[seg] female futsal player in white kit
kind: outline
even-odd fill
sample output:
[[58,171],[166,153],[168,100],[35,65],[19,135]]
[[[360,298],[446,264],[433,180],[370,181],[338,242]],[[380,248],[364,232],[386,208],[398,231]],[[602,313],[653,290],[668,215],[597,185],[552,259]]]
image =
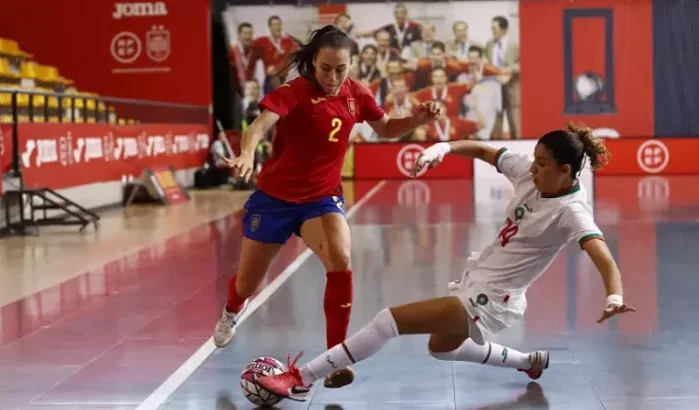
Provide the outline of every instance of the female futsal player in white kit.
[[550,353],[543,351],[525,353],[488,341],[488,337],[501,331],[523,316],[526,306],[525,291],[548,267],[562,248],[569,242],[575,241],[585,250],[601,274],[607,293],[606,301],[598,323],[618,314],[637,311],[623,302],[621,275],[599,229],[594,221],[585,190],[577,179],[587,157],[593,169],[599,169],[606,163],[609,154],[603,144],[585,127],[570,125],[566,129],[549,132],[540,138],[535,149],[533,158],[473,141],[439,142],[424,151],[416,162],[413,177],[424,167],[436,167],[448,153],[479,159],[491,164],[511,181],[514,187],[514,194],[507,207],[507,217],[497,237],[469,263],[461,280],[449,284],[449,296],[431,299],[381,310],[364,328],[300,368],[295,365],[301,353],[289,365],[289,370],[279,375],[258,378],[258,382],[273,393],[293,400],[304,401],[313,383],[340,369],[372,356],[391,339],[399,335],[430,334],[428,348],[431,355],[440,360],[472,362],[517,369],[527,373],[531,379],[538,379],[548,366]]

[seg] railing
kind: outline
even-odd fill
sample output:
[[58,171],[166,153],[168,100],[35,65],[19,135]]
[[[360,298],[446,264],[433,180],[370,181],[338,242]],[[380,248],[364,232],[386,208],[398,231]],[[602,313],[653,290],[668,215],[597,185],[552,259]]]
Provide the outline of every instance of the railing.
[[131,123],[209,123],[208,107],[152,101],[107,97],[85,94],[58,93],[17,89],[0,88],[0,95],[11,96],[10,106],[0,103],[0,121],[5,122],[29,122],[110,123],[124,125]]
[[59,93],[9,88],[0,88],[0,123],[12,124],[12,171],[15,176],[22,175],[19,166],[19,150],[17,146],[19,124],[24,123],[105,123],[117,125],[171,123],[180,124],[210,124],[209,108],[205,106],[191,105],[132,99],[105,97],[90,94],[72,93]]

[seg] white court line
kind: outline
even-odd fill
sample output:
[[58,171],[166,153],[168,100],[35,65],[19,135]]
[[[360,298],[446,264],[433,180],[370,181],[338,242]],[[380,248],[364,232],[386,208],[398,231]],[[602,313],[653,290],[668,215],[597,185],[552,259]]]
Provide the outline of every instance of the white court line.
[[[213,352],[217,350],[212,336],[184,363],[171,375],[148,397],[135,410],[151,410],[158,409],[171,395],[178,387],[184,383]],[[279,288],[287,281],[291,276],[313,253],[310,249],[306,249],[276,278],[263,289],[255,298],[251,300],[248,307],[241,317],[238,323],[241,324]],[[363,205],[385,185],[386,181],[380,181],[362,198],[353,205],[346,214],[349,220],[356,212]],[[212,330],[215,323],[212,321]]]

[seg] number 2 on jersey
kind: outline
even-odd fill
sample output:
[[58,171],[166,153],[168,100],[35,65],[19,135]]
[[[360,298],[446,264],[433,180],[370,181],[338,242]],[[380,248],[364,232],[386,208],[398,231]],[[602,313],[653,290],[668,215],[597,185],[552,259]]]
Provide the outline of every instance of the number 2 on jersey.
[[340,130],[342,126],[342,121],[339,117],[334,117],[331,122],[331,124],[333,128],[329,135],[329,141],[334,142],[339,142],[339,140],[335,136]]

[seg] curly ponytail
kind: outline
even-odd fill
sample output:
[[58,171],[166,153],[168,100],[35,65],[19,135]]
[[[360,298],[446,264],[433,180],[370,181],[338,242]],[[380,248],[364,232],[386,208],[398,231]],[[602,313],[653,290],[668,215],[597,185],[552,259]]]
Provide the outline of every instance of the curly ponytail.
[[583,147],[583,151],[590,161],[590,165],[593,170],[597,170],[602,168],[607,165],[612,154],[609,152],[601,139],[595,136],[590,128],[581,124],[569,123],[567,125],[567,130],[576,135],[581,142]]

